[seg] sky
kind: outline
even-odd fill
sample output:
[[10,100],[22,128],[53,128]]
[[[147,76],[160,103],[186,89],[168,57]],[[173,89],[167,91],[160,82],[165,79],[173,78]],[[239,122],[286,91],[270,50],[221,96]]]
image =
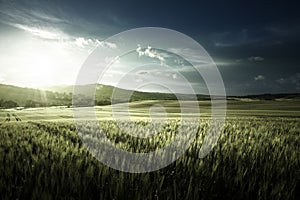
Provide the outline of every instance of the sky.
[[[160,27],[174,30],[182,33],[192,38],[200,44],[210,56],[216,65],[223,79],[227,95],[241,95],[271,93],[295,93],[300,92],[300,16],[296,2],[252,1],[248,3],[233,1],[128,1],[56,1],[16,1],[0,0],[0,83],[28,87],[38,87],[50,85],[74,84],[80,70],[85,61],[96,48],[104,47],[117,51],[120,45],[113,42],[107,42],[107,38],[124,31],[142,27]],[[161,51],[151,46],[140,46],[135,43],[135,49],[130,54],[118,58],[103,78],[100,83],[122,86],[126,88],[132,87],[128,78],[132,78],[137,82],[142,82],[144,77],[156,78],[158,82],[175,86],[179,92],[186,90],[184,80],[180,77],[181,73],[186,77],[188,82],[192,84],[197,93],[206,93],[207,89],[201,76],[192,76],[196,73],[191,73],[191,65],[183,59],[178,61],[178,56],[171,52]],[[179,74],[158,68],[159,64],[170,65],[174,69],[178,69],[179,63],[184,63]],[[148,58],[154,60],[151,65],[135,71],[131,67],[135,64],[143,64]],[[115,84],[122,75],[129,70],[133,70],[133,77],[129,76],[120,84]],[[153,86],[143,90],[153,90],[158,88]]]

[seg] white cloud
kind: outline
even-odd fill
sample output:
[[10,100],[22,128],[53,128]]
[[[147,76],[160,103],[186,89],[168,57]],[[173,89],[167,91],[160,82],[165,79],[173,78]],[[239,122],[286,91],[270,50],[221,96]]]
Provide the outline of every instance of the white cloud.
[[89,47],[91,48],[95,48],[100,46],[101,47],[105,47],[113,49],[116,49],[117,47],[118,46],[114,43],[104,41],[100,41],[97,39],[87,38],[81,37],[79,37],[75,39],[75,43],[78,47],[83,48]]
[[84,46],[89,44],[88,40],[84,39],[86,38],[80,37],[75,39],[75,44],[80,47],[83,48]]
[[70,46],[72,42],[73,43],[78,47],[87,49],[87,50],[90,54],[92,50],[99,46],[113,49],[117,48],[117,45],[113,43],[104,41],[101,41],[97,39],[81,37],[74,37],[56,29],[51,30],[34,27],[18,24],[9,24],[11,25],[26,32],[45,40],[52,40],[57,41],[61,43],[68,43]]
[[[189,48],[170,48],[167,50],[182,57],[192,64],[202,68],[211,68],[216,65],[215,64],[209,56],[204,52],[200,50],[197,50]],[[222,62],[218,62],[221,63],[222,63],[223,66],[225,64]]]
[[136,52],[137,52],[139,56],[147,56],[151,58],[156,58],[161,61],[164,61],[165,60],[164,57],[159,54],[161,53],[156,52],[158,51],[153,50],[151,46],[149,46],[144,50],[143,51],[141,47],[139,44],[136,50]]
[[259,56],[252,56],[247,59],[250,61],[254,61],[259,62],[264,61],[264,58]]
[[265,78],[266,77],[262,75],[258,75],[254,77],[254,80],[257,81],[264,80]]
[[[86,53],[91,53],[94,49],[100,46],[109,48],[113,49],[117,48],[117,45],[113,43],[99,40],[94,38],[88,38],[80,36],[81,37],[75,37],[71,35],[69,35],[58,29],[50,28],[42,28],[31,26],[19,24],[10,24],[10,25],[15,27],[28,33],[31,35],[43,40],[50,40],[58,43],[62,46],[66,47],[68,49],[75,49],[78,47],[80,48],[76,50],[82,50],[88,52]],[[75,46],[76,48],[73,47]]]
[[56,12],[59,10],[49,7],[45,10],[32,8],[35,6],[29,5],[19,4],[7,1],[4,2],[0,2],[3,5],[0,5],[0,12],[4,18],[4,21],[8,22],[8,21],[12,22],[16,21],[21,22],[23,22],[27,24],[35,24],[33,23],[40,24],[41,22],[48,23],[64,23],[62,22],[71,23],[67,20],[55,16],[62,16],[60,12]]
[[111,48],[112,49],[116,49],[117,47],[118,46],[114,43],[112,43],[104,41],[100,41],[96,39],[96,44],[97,42],[98,46]]
[[44,29],[33,27],[28,26],[19,24],[10,24],[13,26],[20,29],[25,31],[35,36],[37,36],[43,39],[56,40],[58,40],[63,39],[67,37],[66,35],[57,31],[52,31]]
[[[196,67],[199,71],[199,69],[203,70],[204,69],[215,69],[215,67],[231,66],[236,65],[236,61],[234,60],[226,59],[214,58],[214,60],[207,54],[204,52],[200,50],[196,50],[188,48],[170,48],[167,50],[173,53],[182,57],[178,60],[174,60],[178,65],[182,65],[183,69],[182,71],[195,71],[196,73]],[[189,63],[191,63],[194,67],[189,66],[188,69],[183,65],[185,65],[182,58],[186,59]]]
[[215,63],[218,67],[225,66],[231,66],[236,63],[233,62],[223,61],[216,61]]
[[39,12],[41,11],[32,10],[28,10],[28,14],[29,12],[30,14],[31,15],[42,20],[43,20],[54,23],[67,22],[69,22],[64,19],[62,19],[55,17],[54,16],[47,13]]

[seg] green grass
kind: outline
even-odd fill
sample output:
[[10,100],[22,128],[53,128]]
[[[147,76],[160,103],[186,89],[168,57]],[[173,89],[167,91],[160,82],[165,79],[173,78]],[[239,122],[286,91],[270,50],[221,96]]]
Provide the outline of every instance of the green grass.
[[[167,167],[154,172],[138,174],[124,173],[108,167],[99,162],[88,152],[80,139],[73,121],[71,108],[43,108],[32,110],[0,110],[0,195],[1,199],[153,199],[293,199],[299,189],[300,173],[300,115],[299,102],[278,101],[257,101],[250,103],[242,101],[229,101],[226,124],[215,147],[204,159],[197,158],[206,131],[209,126],[210,109],[207,100],[199,103],[200,108],[203,112],[196,138],[183,156]],[[148,122],[148,108],[155,104],[160,103],[168,108],[172,116],[153,137],[144,139],[134,138],[123,133],[111,119],[111,106],[96,107],[96,113],[107,137],[119,148],[133,152],[148,152],[162,147],[171,142],[178,125],[178,107],[176,101],[144,101],[130,103],[130,110],[134,116],[136,123],[144,125]],[[98,142],[96,131],[91,122],[86,122],[87,135],[82,138]],[[21,118],[23,122],[4,122],[7,112],[15,113]],[[131,131],[139,131],[131,126],[130,122],[122,122]],[[111,157],[117,162],[119,157]]]
[[[252,102],[248,102],[233,100],[227,100],[227,118],[243,116],[260,117],[300,117],[300,100],[271,101],[263,100],[259,100]],[[57,121],[73,120],[73,112],[72,108],[62,107],[41,107],[39,108],[33,108],[20,110],[10,109],[0,109],[0,121],[4,121],[7,113],[15,113],[24,121],[44,120],[51,121]],[[181,112],[178,101],[170,100],[148,100],[146,101],[142,101],[132,102],[128,105],[122,103],[114,105],[116,111],[121,110],[125,106],[129,106],[130,115],[137,119],[149,119],[149,109],[154,105],[160,105],[164,107],[167,113],[169,118],[176,118],[181,116]],[[107,120],[112,119],[112,109],[110,105],[106,106],[96,106],[95,109],[96,115],[99,120]],[[199,101],[200,117],[209,117],[211,112],[210,101]],[[197,115],[194,110],[189,110],[189,113],[184,114],[193,114]]]

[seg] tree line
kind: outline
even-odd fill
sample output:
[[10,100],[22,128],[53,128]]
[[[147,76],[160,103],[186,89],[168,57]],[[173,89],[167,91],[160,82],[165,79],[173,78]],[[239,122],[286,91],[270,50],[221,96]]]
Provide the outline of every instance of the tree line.
[[19,107],[18,103],[17,103],[14,101],[10,100],[6,100],[0,99],[0,108],[10,108]]

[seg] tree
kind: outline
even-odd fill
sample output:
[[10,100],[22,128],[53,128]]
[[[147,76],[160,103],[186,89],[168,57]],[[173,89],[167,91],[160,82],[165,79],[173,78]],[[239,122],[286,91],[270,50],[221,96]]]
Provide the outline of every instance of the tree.
[[107,99],[105,99],[101,100],[95,101],[95,104],[99,106],[106,105],[111,105],[111,101]]
[[20,106],[15,102],[11,100],[7,100],[9,101],[5,101],[2,103],[2,107],[7,108],[12,108]]
[[25,107],[27,108],[31,108],[36,107],[36,102],[31,100],[27,100],[25,103]]

